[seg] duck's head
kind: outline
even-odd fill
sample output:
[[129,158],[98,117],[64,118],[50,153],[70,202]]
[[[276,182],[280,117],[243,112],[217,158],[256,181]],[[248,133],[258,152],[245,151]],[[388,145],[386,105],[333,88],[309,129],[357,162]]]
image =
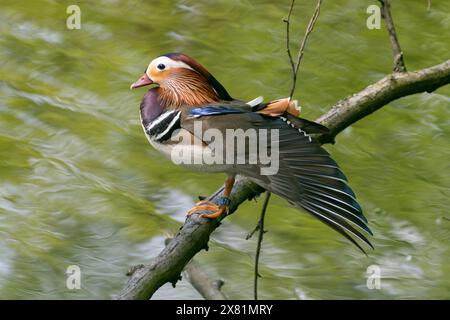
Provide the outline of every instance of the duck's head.
[[210,100],[208,102],[219,100],[233,100],[223,86],[199,63],[185,54],[177,53],[170,53],[158,57],[151,61],[144,73],[137,81],[132,84],[130,88],[133,89],[153,84],[157,84],[162,90],[163,95],[168,99],[176,100],[180,103],[193,104],[198,104],[204,100]]

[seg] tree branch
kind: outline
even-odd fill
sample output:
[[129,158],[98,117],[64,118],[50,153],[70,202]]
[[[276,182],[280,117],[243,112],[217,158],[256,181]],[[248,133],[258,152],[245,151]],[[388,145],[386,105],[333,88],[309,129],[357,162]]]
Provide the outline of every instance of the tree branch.
[[[438,65],[417,71],[391,74],[361,91],[342,100],[332,107],[327,113],[320,117],[317,121],[332,130],[330,134],[316,137],[322,143],[333,141],[335,136],[344,129],[360,119],[370,114],[392,101],[402,97],[421,92],[432,92],[438,88],[450,83],[450,60]],[[127,283],[115,299],[149,299],[157,289],[169,281],[174,285],[178,280],[182,271],[188,262],[202,249],[206,249],[211,233],[220,225],[220,221],[202,218],[196,213],[187,218],[175,237],[151,263],[138,269],[132,274]],[[241,203],[257,196],[265,190],[247,179],[239,177],[236,182],[231,195],[230,213],[234,212]],[[223,187],[209,198],[215,203],[222,194]]]
[[[179,279],[181,273],[185,266],[199,251],[203,249],[207,250],[210,234],[221,224],[220,221],[226,217],[223,216],[218,219],[209,219],[203,218],[198,214],[194,213],[186,218],[187,219],[173,239],[151,263],[143,267],[136,270],[129,279],[126,285],[115,299],[149,299],[157,289],[169,281],[174,286]],[[238,206],[245,201],[254,198],[265,190],[254,183],[240,177],[237,177],[230,196],[231,202],[229,213],[230,214],[237,210]],[[219,198],[223,196],[223,186],[208,199],[216,204]]]
[[400,46],[396,32],[394,24],[390,10],[390,5],[389,0],[379,0],[382,6],[381,9],[382,17],[384,18],[389,35],[390,40],[393,54],[394,61],[393,72],[406,72],[406,67],[403,58],[403,53]]
[[326,143],[333,142],[336,135],[343,130],[352,124],[377,110],[390,102],[402,97],[422,92],[426,92],[430,93],[440,87],[450,83],[450,59],[440,64],[431,67],[412,72],[397,73],[389,74],[382,79],[375,83],[370,85],[361,91],[346,98],[335,104],[327,113],[316,120],[330,129],[330,133],[319,136],[318,139],[321,143]]

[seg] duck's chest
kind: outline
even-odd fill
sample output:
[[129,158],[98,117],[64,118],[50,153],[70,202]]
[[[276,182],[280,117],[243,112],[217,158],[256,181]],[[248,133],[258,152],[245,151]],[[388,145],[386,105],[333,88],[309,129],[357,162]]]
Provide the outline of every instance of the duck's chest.
[[181,127],[181,111],[175,110],[165,112],[152,121],[148,122],[142,119],[142,112],[141,115],[141,121],[142,127],[147,138],[151,145],[175,164],[184,166],[192,170],[207,172],[220,172],[227,171],[228,166],[223,167],[219,164],[207,164],[204,160],[211,157],[212,150],[199,138],[194,135],[189,131]]
[[181,129],[181,111],[177,110],[172,110],[161,113],[158,117],[150,121],[148,121],[143,118],[143,114],[141,111],[141,122],[145,133],[149,140],[159,143],[162,143],[170,139],[173,133],[177,130]]
[[171,111],[163,112],[158,116],[150,121],[146,120],[145,115],[141,110],[140,116],[141,118],[141,124],[144,132],[148,140],[153,147],[162,153],[166,156],[170,158],[174,148],[176,141],[173,141],[172,136],[175,132],[181,130],[180,124],[180,120],[181,112],[173,110]]

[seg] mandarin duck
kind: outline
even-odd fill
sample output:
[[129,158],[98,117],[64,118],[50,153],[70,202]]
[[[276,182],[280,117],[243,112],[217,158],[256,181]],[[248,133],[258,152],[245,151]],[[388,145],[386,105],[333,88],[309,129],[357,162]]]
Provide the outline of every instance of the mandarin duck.
[[[296,102],[288,98],[264,103],[262,97],[246,102],[232,98],[222,84],[198,62],[185,54],[177,53],[170,53],[158,57],[151,61],[141,78],[131,85],[131,89],[156,84],[144,94],[140,107],[141,123],[148,140],[153,147],[167,156],[174,162],[202,172],[221,172],[227,174],[223,195],[216,204],[204,199],[198,203],[187,215],[200,211],[212,212],[201,216],[207,218],[217,218],[226,213],[230,204],[229,197],[234,184],[236,175],[244,176],[269,191],[285,199],[296,207],[302,208],[341,234],[363,251],[363,249],[350,234],[366,243],[373,248],[363,232],[372,235],[366,219],[346,178],[336,163],[319,143],[312,139],[310,134],[328,132],[327,128],[319,124],[298,117],[300,111]],[[255,154],[255,144],[265,146],[273,153],[277,151],[277,166],[274,172],[262,172],[266,164],[261,159],[254,161],[240,161],[242,157],[252,158]],[[231,130],[245,135],[244,147],[227,141],[221,145],[223,150],[212,147],[216,139],[207,138],[208,131],[226,135]],[[219,158],[233,161],[202,161],[204,154],[221,153]],[[174,160],[174,155],[182,151],[192,156],[189,161]],[[256,142],[251,140],[251,135],[246,135],[249,130],[255,130],[259,136]],[[277,133],[276,138],[269,141],[268,134],[262,135],[263,130]],[[241,152],[234,153],[239,147]],[[226,158],[230,152],[231,158]]]

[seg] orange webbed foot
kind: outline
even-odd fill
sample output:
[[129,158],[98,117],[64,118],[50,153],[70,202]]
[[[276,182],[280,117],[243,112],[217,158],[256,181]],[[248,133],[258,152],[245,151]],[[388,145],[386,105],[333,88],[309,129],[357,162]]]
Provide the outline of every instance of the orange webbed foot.
[[203,200],[197,203],[196,204],[193,208],[189,210],[187,214],[188,216],[193,214],[199,211],[211,211],[211,213],[207,214],[205,213],[201,214],[201,217],[212,219],[214,219],[219,217],[223,214],[224,214],[228,213],[228,209],[229,205],[230,202],[228,198],[223,197],[223,198],[218,199],[220,204],[216,204],[208,200]]

